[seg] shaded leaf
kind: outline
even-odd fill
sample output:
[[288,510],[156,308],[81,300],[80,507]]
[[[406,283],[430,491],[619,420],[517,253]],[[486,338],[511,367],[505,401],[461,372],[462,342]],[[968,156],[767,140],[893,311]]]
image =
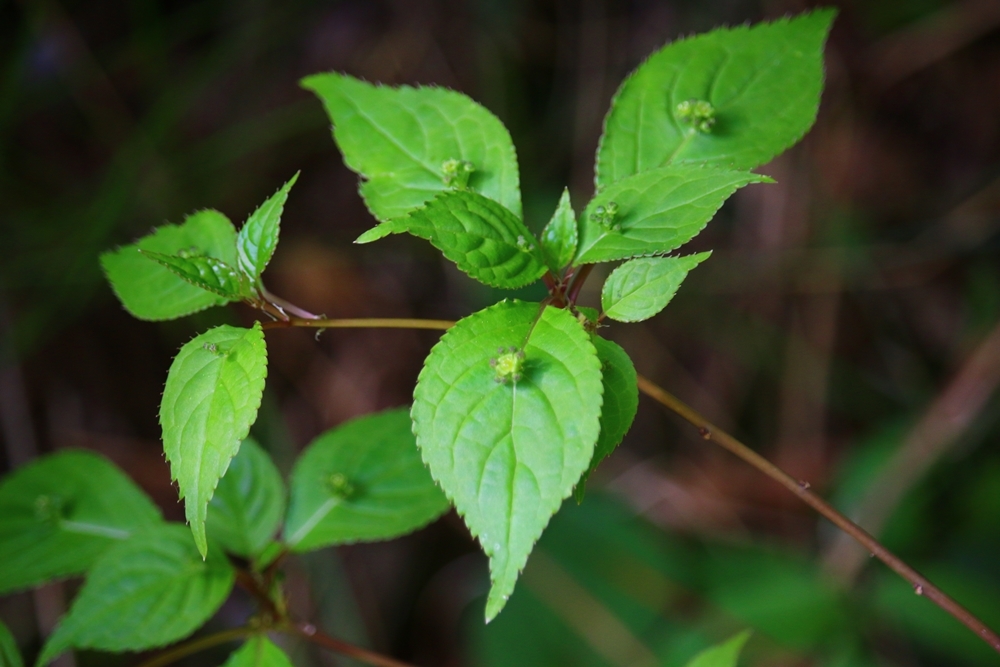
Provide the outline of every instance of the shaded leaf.
[[218,542],[226,551],[249,558],[259,555],[267,547],[279,526],[285,510],[286,494],[282,478],[268,454],[253,440],[248,438],[243,441],[218,485],[208,506],[207,529],[209,539]]
[[262,395],[267,368],[267,357],[263,334],[259,322],[251,329],[222,325],[197,336],[182,347],[170,367],[161,403],[160,416],[166,457],[170,463],[172,478],[179,483],[180,497],[185,500],[185,512],[199,550],[203,555],[207,549],[204,523],[208,505],[217,485],[256,419]]
[[0,667],[23,667],[23,662],[14,637],[4,623],[0,620]]
[[[427,359],[416,386],[412,414],[418,445],[433,474],[489,557],[492,585],[486,609],[487,620],[494,618],[503,606],[537,538],[590,463],[598,435],[602,388],[600,363],[590,337],[570,312],[547,306],[539,316],[539,304],[505,300],[462,320],[444,334]],[[523,347],[523,358],[515,351]]]
[[598,153],[595,179],[599,190],[632,175],[671,164],[700,163],[735,169],[749,169],[764,163],[797,142],[814,123],[823,84],[823,46],[836,10],[824,9],[769,23],[720,29],[669,44],[654,54],[621,84],[606,119]]
[[250,294],[246,281],[234,267],[218,259],[204,255],[185,254],[179,255],[169,255],[152,251],[140,250],[142,255],[160,264],[190,284],[224,298],[226,302],[238,300]]
[[733,192],[749,183],[768,182],[769,178],[747,172],[726,171],[695,166],[671,166],[644,172],[621,180],[599,192],[587,206],[580,223],[580,240],[574,265],[627,259],[632,257],[665,254],[679,247],[699,233]]
[[142,491],[114,465],[98,454],[79,450],[64,450],[33,462],[17,470],[0,483],[0,594],[39,585],[51,580],[85,572],[103,552],[135,531],[162,522],[159,511]]
[[238,650],[234,652],[224,664],[223,667],[292,667],[292,663],[284,652],[264,635],[258,635],[247,640]]
[[488,285],[505,288],[521,287],[533,282],[545,273],[546,268],[536,241],[523,222],[506,209],[490,199],[469,191],[454,191],[440,194],[421,208],[411,212],[408,216],[387,222],[371,230],[357,240],[362,243],[380,238],[387,233],[409,232],[429,241],[468,275]]
[[182,225],[164,225],[137,242],[102,254],[100,260],[105,273],[116,295],[126,309],[135,317],[146,320],[164,320],[178,318],[210,307],[227,303],[230,299],[204,290],[186,281],[164,266],[141,254],[140,250],[172,255],[182,251],[196,251],[215,258],[233,267],[237,261],[235,245],[236,232],[230,221],[222,214],[213,210],[204,210],[188,216]]
[[558,273],[571,262],[576,251],[578,236],[576,216],[571,204],[568,189],[564,189],[555,212],[541,233],[541,244],[544,257],[549,268]]
[[271,258],[278,244],[281,216],[290,190],[300,174],[296,173],[287,183],[252,213],[238,233],[236,244],[238,259],[238,266],[241,272],[248,277],[251,283],[255,285]]
[[688,663],[687,667],[736,667],[743,647],[751,634],[748,630],[740,633],[720,644],[703,651]]
[[396,88],[373,85],[336,72],[307,76],[300,84],[320,97],[333,123],[334,138],[349,168],[362,176],[361,194],[373,216],[383,221],[399,217],[421,206],[442,191],[457,188],[468,188],[502,205],[519,218],[521,214],[521,199],[516,154],[509,134],[501,122],[487,110],[466,96],[448,89],[404,86]]
[[294,469],[291,483],[292,495],[285,531],[285,541],[295,551],[307,551],[331,545],[391,538],[411,532],[431,521],[448,509],[448,502],[424,465],[417,449],[408,409],[398,409],[356,419],[321,435],[303,452]]
[[211,617],[228,596],[235,578],[234,570],[219,549],[212,549],[204,561],[191,539],[189,531],[177,524],[167,524],[141,532],[108,550],[95,564],[73,604],[45,645],[36,665],[45,665],[69,648],[83,648],[110,651],[134,651],[163,646],[189,635]]
[[575,497],[579,503],[583,498],[587,479],[602,461],[616,449],[630,428],[638,410],[638,393],[637,376],[633,363],[628,355],[620,346],[593,333],[591,339],[601,363],[603,390],[603,401],[600,420],[600,432],[590,464],[575,489]]
[[683,257],[657,257],[633,259],[616,268],[610,275],[603,286],[601,300],[605,315],[611,319],[623,322],[638,322],[656,315],[668,304],[689,272],[710,256],[710,251]]

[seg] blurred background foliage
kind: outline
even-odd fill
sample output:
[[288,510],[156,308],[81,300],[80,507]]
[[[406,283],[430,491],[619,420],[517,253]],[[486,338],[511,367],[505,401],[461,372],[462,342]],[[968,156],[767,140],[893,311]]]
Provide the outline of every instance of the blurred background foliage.
[[[592,192],[592,163],[604,111],[619,81],[651,51],[679,35],[801,11],[812,3],[798,0],[345,0],[340,2],[251,0],[0,0],[0,471],[64,446],[96,449],[127,470],[176,521],[183,517],[160,447],[156,411],[171,355],[194,333],[220,321],[249,322],[254,313],[235,307],[158,325],[133,320],[121,309],[100,275],[97,254],[200,208],[217,208],[238,222],[299,168],[303,172],[285,211],[283,240],[266,278],[271,290],[327,317],[460,317],[500,298],[452,269],[427,243],[400,236],[359,248],[350,241],[373,224],[337,151],[319,103],[296,85],[304,74],[333,69],[387,83],[433,83],[463,90],[506,122],[518,147],[528,224],[539,229],[567,183],[579,210]],[[638,368],[850,512],[992,626],[1000,629],[1000,460],[997,387],[1000,365],[1000,4],[994,0],[835,0],[841,9],[827,52],[828,81],[817,125],[801,144],[763,169],[778,181],[741,190],[691,247],[716,249],[664,314],[647,323],[606,330],[632,355]],[[336,635],[423,665],[681,665],[700,648],[750,626],[745,665],[851,667],[997,664],[986,645],[844,539],[784,491],[643,398],[633,431],[593,478],[584,504],[567,503],[548,529],[507,609],[490,627],[480,625],[487,566],[456,515],[398,541],[325,550],[294,562],[287,581],[296,611]],[[434,333],[398,331],[271,332],[268,392],[255,433],[285,470],[310,438],[350,417],[407,402]],[[0,599],[0,613],[28,652],[36,651],[78,584],[71,582]],[[236,594],[212,623],[218,628],[245,620],[251,601]],[[298,665],[348,664],[291,644]],[[124,665],[135,659],[80,654],[79,665]],[[218,665],[227,653],[222,649],[182,664]],[[593,275],[583,301],[596,304],[602,277]]]

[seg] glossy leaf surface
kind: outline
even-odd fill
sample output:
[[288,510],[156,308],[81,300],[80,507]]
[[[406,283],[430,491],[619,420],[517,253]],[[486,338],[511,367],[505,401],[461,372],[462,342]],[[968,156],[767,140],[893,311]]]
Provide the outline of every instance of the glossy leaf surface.
[[250,283],[256,283],[272,257],[278,243],[281,217],[290,190],[297,180],[297,172],[287,183],[252,213],[238,233],[237,242],[238,267],[249,279]]
[[[699,233],[733,192],[749,183],[768,182],[769,178],[746,172],[727,171],[693,166],[671,166],[644,172],[619,181],[599,192],[587,206],[580,223],[580,240],[574,265],[610,261],[640,256],[666,254],[682,245]],[[600,215],[601,211],[612,208],[617,212],[613,215]]]
[[150,500],[122,471],[98,454],[80,450],[64,450],[35,461],[13,472],[0,483],[0,594],[36,586],[52,580],[85,572],[102,553],[134,532],[162,522],[160,512]]
[[710,256],[710,252],[682,257],[656,257],[633,259],[617,267],[610,275],[603,286],[601,300],[603,309],[607,317],[622,322],[638,322],[652,317],[665,308],[691,270]]
[[[769,23],[720,29],[669,44],[654,54],[623,82],[608,113],[598,152],[596,182],[599,190],[630,176],[670,164],[697,163],[735,169],[749,169],[766,162],[798,141],[815,121],[823,82],[823,47],[835,10],[824,9]],[[707,104],[712,126],[700,128],[685,115],[685,103]]]
[[554,214],[541,233],[541,246],[546,263],[553,272],[559,272],[571,262],[575,254],[578,241],[578,233],[576,216],[571,204],[568,188],[564,189]]
[[331,545],[386,539],[412,532],[436,518],[449,508],[448,500],[435,483],[420,457],[413,434],[408,409],[398,409],[356,419],[321,435],[305,450],[296,464],[292,477],[292,495],[285,532],[286,543],[295,551],[307,551]]
[[142,250],[170,255],[185,251],[194,251],[213,257],[231,266],[236,266],[236,231],[232,224],[223,214],[213,210],[203,210],[188,216],[182,225],[164,225],[135,243],[101,255],[101,264],[114,292],[126,309],[135,317],[146,320],[165,320],[177,318],[217,305],[227,303],[230,299],[197,287],[138,251]]
[[84,648],[108,651],[135,651],[162,646],[187,636],[211,617],[228,596],[235,578],[234,570],[219,549],[212,549],[204,561],[193,543],[189,531],[177,524],[167,524],[138,533],[109,550],[96,562],[78,596],[45,645],[37,664],[43,666],[69,648]]
[[[403,86],[396,88],[371,84],[342,74],[326,73],[303,78],[302,85],[320,98],[333,123],[334,137],[348,167],[364,178],[360,192],[373,216],[383,221],[399,217],[421,206],[444,190],[466,187],[502,205],[519,218],[521,214],[521,200],[516,154],[508,131],[494,115],[465,95],[444,88]],[[464,184],[452,178],[448,168],[452,164],[466,164],[473,170]]]
[[[489,557],[492,585],[486,609],[487,620],[493,618],[505,604],[536,540],[591,461],[598,435],[602,393],[600,363],[589,335],[569,311],[548,307],[539,315],[539,304],[504,301],[461,320],[444,335],[428,357],[415,390],[412,415],[419,447],[433,474]],[[509,349],[523,347],[523,359]]]
[[270,457],[254,440],[248,438],[243,441],[218,485],[208,506],[207,521],[207,533],[210,541],[217,541],[222,548],[229,552],[249,558],[259,555],[275,535],[285,510],[286,494],[282,478]]
[[223,325],[197,336],[182,347],[170,367],[161,404],[160,421],[163,431],[164,449],[171,466],[171,476],[178,482],[181,498],[185,499],[185,513],[202,555],[207,549],[204,523],[208,504],[218,483],[256,418],[262,395],[267,368],[267,355],[261,325],[257,322],[251,330]]

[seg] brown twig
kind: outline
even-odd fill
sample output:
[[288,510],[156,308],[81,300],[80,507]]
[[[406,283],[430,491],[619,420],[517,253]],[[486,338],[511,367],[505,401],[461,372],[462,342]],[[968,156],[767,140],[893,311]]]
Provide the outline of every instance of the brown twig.
[[139,667],[163,667],[173,663],[185,657],[215,646],[237,640],[250,635],[254,634],[255,630],[248,627],[242,627],[222,631],[181,644],[164,652],[157,656],[140,664]]
[[300,637],[319,646],[377,667],[413,667],[412,665],[394,659],[362,648],[324,634],[311,624],[305,623],[289,623],[277,629]]
[[444,330],[450,328],[454,323],[453,321],[400,318],[368,318],[346,319],[307,319],[295,317],[289,319],[265,322],[261,325],[265,330],[294,327],[316,328],[321,329],[344,328],[394,328],[417,329]]
[[873,537],[810,490],[809,483],[795,479],[729,434],[719,429],[696,411],[665,390],[640,375],[637,382],[640,390],[697,428],[703,438],[714,442],[731,452],[792,492],[821,515],[863,545],[871,554],[879,559],[912,585],[916,594],[925,596],[965,625],[1000,653],[1000,637],[981,621],[938,588],[931,582],[888,550]]

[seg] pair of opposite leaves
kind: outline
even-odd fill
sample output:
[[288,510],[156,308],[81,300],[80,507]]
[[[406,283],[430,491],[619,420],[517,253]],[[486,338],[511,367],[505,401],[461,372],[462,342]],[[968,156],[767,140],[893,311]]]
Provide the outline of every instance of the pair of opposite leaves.
[[[611,318],[634,322],[651,316],[664,307],[688,271],[708,255],[661,258],[695,236],[736,188],[767,178],[745,171],[771,159],[797,141],[814,122],[823,81],[822,49],[834,12],[825,9],[769,24],[720,30],[670,44],[654,54],[623,83],[606,118],[596,164],[597,192],[577,222],[566,193],[538,241],[522,221],[518,169],[513,143],[501,122],[467,97],[445,89],[376,86],[336,73],[315,75],[302,82],[323,100],[346,164],[362,177],[361,196],[380,224],[357,239],[363,243],[406,231],[429,241],[471,277],[494,287],[515,288],[534,282],[548,270],[559,276],[570,266],[626,259],[602,289],[602,306]],[[432,350],[418,381],[411,415],[422,457],[490,558],[492,586],[486,608],[487,621],[499,612],[549,518],[589,470],[620,441],[634,416],[635,372],[624,350],[587,332],[568,311],[506,301],[461,320]],[[524,355],[515,378],[498,371],[516,351]]]

